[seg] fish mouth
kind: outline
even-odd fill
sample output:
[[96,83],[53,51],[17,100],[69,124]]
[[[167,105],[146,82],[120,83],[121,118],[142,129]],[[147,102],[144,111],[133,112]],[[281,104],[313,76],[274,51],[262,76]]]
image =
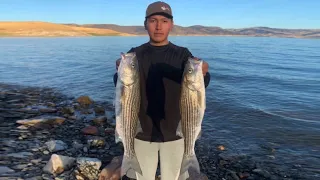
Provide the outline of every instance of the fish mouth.
[[137,79],[133,78],[128,77],[130,76],[123,75],[120,77],[120,81],[123,85],[128,86],[130,86],[136,83],[137,81]]
[[187,88],[193,91],[200,91],[201,87],[201,84],[199,83],[193,82],[195,81],[187,80]]
[[123,85],[128,86],[133,86],[131,85],[135,84],[136,81],[135,80],[133,81],[128,82],[126,81],[120,80]]

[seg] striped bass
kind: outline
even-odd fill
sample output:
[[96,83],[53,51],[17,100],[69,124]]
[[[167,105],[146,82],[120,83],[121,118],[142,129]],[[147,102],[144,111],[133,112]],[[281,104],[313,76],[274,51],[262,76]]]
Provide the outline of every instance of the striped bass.
[[190,57],[186,63],[183,75],[181,91],[180,107],[181,119],[180,125],[181,131],[181,135],[184,139],[184,144],[185,148],[182,162],[181,167],[180,174],[185,173],[190,168],[194,168],[200,174],[200,170],[199,163],[196,156],[194,148],[196,140],[200,137],[201,127],[202,121],[204,116],[205,108],[206,110],[204,75],[203,77],[202,67],[203,61],[191,58]]
[[134,141],[135,137],[138,132],[140,125],[138,116],[140,105],[140,82],[138,60],[135,53],[127,53],[125,54],[121,53],[121,59],[120,64],[118,68],[118,78],[116,86],[115,99],[116,128],[115,133],[116,143],[122,142],[124,148],[124,152],[123,157],[121,168],[121,177],[126,174],[129,169],[133,170],[138,173],[142,174],[141,168],[136,156],[134,148]]

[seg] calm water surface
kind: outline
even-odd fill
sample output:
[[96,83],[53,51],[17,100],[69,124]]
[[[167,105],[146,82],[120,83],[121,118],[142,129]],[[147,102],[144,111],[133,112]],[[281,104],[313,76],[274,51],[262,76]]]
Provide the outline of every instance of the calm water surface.
[[[188,47],[193,54],[209,62],[212,80],[207,90],[207,108],[204,121],[202,138],[199,143],[209,144],[214,148],[222,143],[231,152],[248,154],[262,161],[281,162],[281,166],[290,168],[294,164],[307,168],[320,169],[320,41],[308,39],[267,38],[235,37],[171,37],[171,41],[179,45]],[[7,83],[17,83],[26,85],[55,87],[67,94],[73,96],[88,95],[98,101],[106,101],[112,103],[114,92],[112,77],[115,72],[115,60],[120,56],[120,52],[126,52],[132,47],[145,42],[148,37],[85,37],[83,38],[0,38],[0,82]],[[270,153],[267,148],[274,148],[276,152]]]

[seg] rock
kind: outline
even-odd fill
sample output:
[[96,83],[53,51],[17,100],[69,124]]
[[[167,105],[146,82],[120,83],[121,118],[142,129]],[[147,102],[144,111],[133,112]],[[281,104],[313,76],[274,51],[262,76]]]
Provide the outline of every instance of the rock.
[[112,134],[116,131],[112,128],[106,128],[105,131],[105,133],[110,134]]
[[65,156],[54,154],[52,154],[50,159],[48,163],[43,167],[43,171],[49,173],[53,174],[55,176],[61,174],[63,171],[68,170],[75,164],[75,161],[76,159],[72,157]]
[[42,174],[42,178],[45,180],[53,180],[55,179],[50,176],[52,175],[47,174]]
[[42,154],[48,155],[46,154],[50,154],[50,152],[46,150],[42,152],[44,153]]
[[[117,180],[121,178],[121,167],[118,167],[114,172],[111,177],[110,179],[115,180]],[[127,172],[126,176],[132,179],[136,179],[136,176],[135,171],[133,174],[132,171],[128,172]]]
[[40,116],[38,117],[37,117],[30,119],[17,120],[16,123],[20,124],[25,125],[33,126],[37,124],[46,124],[57,125],[61,125],[65,120],[65,118],[54,116]]
[[77,164],[78,174],[80,174],[85,175],[85,179],[87,179],[92,180],[97,179],[99,171],[100,168],[102,163],[99,159],[95,158],[80,157],[78,158],[77,159]]
[[24,125],[20,125],[22,126],[18,126],[17,129],[26,130],[28,129],[28,127]]
[[260,169],[254,169],[253,172],[260,175],[261,176],[265,177],[266,178],[270,178],[271,175],[270,174],[268,171]]
[[6,166],[0,166],[0,174],[3,175],[9,173],[14,173],[15,171],[11,169]]
[[231,179],[236,180],[240,180],[236,173],[236,172],[229,170],[227,170],[227,176]]
[[87,142],[87,144],[92,147],[104,147],[106,144],[105,139],[101,137],[95,136],[88,136],[87,139],[88,137]]
[[93,126],[88,126],[86,127],[81,130],[82,132],[83,133],[89,135],[98,135],[99,134],[98,129],[97,127]]
[[40,112],[38,111],[40,110],[29,107],[24,107],[26,108],[16,109],[16,111],[30,114],[36,114]]
[[105,110],[104,107],[100,106],[96,106],[95,105],[94,110],[97,115],[101,115],[105,114]]
[[225,150],[225,147],[223,145],[219,145],[217,148],[218,150],[223,151]]
[[63,107],[62,109],[62,113],[65,114],[69,115],[73,115],[75,111],[73,107]]
[[195,170],[191,169],[188,170],[189,178],[186,180],[208,180],[208,177],[204,174],[202,173],[198,174]]
[[115,171],[121,166],[123,156],[117,156],[116,158],[115,156],[107,166],[103,168],[100,174],[101,177],[102,175],[105,179],[109,179],[114,176],[119,176],[120,178],[120,173],[119,171]]
[[56,177],[55,176],[55,180],[69,180],[72,178],[70,176],[72,173],[73,172],[71,168],[69,171],[66,171]]
[[51,152],[55,152],[67,149],[68,147],[68,145],[62,141],[60,140],[51,140],[53,141],[49,141],[44,144],[46,144],[49,151]]
[[82,96],[78,97],[76,101],[81,105],[79,106],[86,107],[92,104],[93,103],[94,103],[92,99],[91,100],[89,96]]
[[14,148],[17,146],[17,142],[13,140],[9,139],[4,140],[3,138],[3,142],[2,142],[4,146],[6,146]]
[[79,142],[76,140],[74,142],[73,140],[72,147],[77,150],[79,149],[82,149],[84,145]]
[[83,149],[84,153],[88,153],[88,148],[87,147],[83,147]]
[[53,108],[51,108],[44,106],[37,106],[34,108],[36,108],[42,113],[52,113],[57,112],[57,109]]
[[93,123],[96,125],[100,125],[100,126],[104,125],[107,120],[107,117],[105,116],[100,116],[98,117],[94,119],[93,118]]
[[79,180],[86,180],[86,176],[77,170],[75,170],[74,173],[76,179]]
[[68,118],[72,120],[76,120],[78,118],[75,116],[68,116]]
[[35,159],[31,160],[31,164],[32,163],[36,165],[39,164],[42,160],[40,157],[39,159]]
[[42,180],[43,179],[42,176],[36,176],[34,177],[33,177],[25,179],[26,180]]
[[241,179],[245,179],[249,177],[251,175],[247,172],[241,173],[242,172],[238,173],[238,175],[240,178]]
[[47,102],[46,105],[52,107],[56,107],[56,104],[52,102]]
[[21,170],[27,167],[29,165],[27,164],[19,164],[21,165],[17,165],[13,167],[12,168],[12,169]]
[[8,157],[21,158],[28,158],[29,156],[33,156],[33,154],[29,152],[21,152],[17,153],[13,153],[7,154]]

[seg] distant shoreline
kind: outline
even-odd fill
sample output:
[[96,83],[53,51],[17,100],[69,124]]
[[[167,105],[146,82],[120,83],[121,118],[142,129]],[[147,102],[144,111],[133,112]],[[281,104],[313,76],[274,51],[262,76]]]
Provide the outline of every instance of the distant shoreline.
[[[28,22],[0,22],[0,38],[9,37],[19,38],[26,37],[44,37],[48,38],[67,37],[100,37],[123,36],[129,37],[142,36],[148,36],[143,26],[123,26],[112,24],[89,24],[85,25],[71,24],[58,24],[46,22],[38,22],[30,21]],[[199,25],[186,27],[175,25],[172,32],[171,31],[170,36],[184,36],[188,37],[192,36],[205,37],[211,36],[212,37],[263,37],[286,38],[315,39],[320,39],[320,29],[281,29],[265,27],[259,27],[236,29],[223,29],[219,27],[208,27]]]

